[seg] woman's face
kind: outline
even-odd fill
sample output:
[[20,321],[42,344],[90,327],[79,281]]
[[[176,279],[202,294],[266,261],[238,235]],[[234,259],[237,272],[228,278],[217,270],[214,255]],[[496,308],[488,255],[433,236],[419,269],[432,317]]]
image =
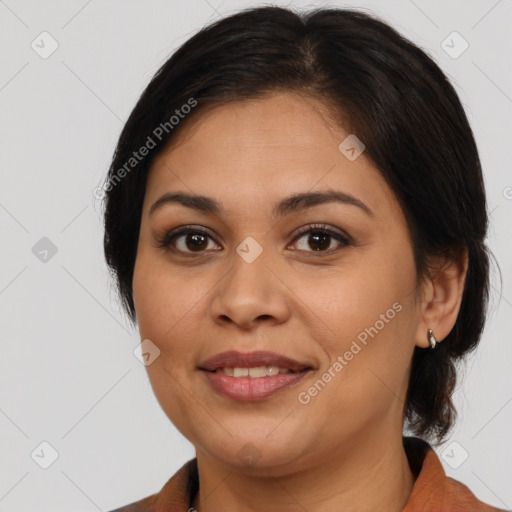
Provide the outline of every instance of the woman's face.
[[[197,455],[251,471],[262,468],[284,473],[347,453],[361,441],[401,433],[403,409],[413,348],[426,336],[416,295],[416,276],[412,247],[404,215],[391,189],[354,142],[352,137],[328,120],[322,102],[290,93],[277,93],[258,100],[235,102],[200,116],[197,123],[185,125],[172,145],[154,161],[147,182],[133,282],[133,291],[141,338],[153,348],[147,370],[154,393],[167,416],[196,447]],[[164,194],[178,194],[208,197],[200,202],[161,201],[151,209]],[[157,247],[168,233],[181,231],[186,224],[192,231],[167,239],[168,247]],[[324,193],[338,193],[339,201],[319,201]],[[273,353],[247,360],[242,357],[261,351]],[[221,353],[237,351],[240,360]],[[210,200],[218,205],[219,211],[208,209]],[[277,357],[291,358],[297,366],[289,364]],[[221,354],[210,366],[205,361]],[[293,195],[304,195],[303,199],[289,200]]]

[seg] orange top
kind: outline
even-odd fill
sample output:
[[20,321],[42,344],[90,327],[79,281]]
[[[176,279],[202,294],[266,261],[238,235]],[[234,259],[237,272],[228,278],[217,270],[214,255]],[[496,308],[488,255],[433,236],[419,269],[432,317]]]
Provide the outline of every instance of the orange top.
[[[436,453],[427,442],[417,437],[403,437],[403,443],[411,469],[417,477],[410,497],[402,512],[507,512],[503,509],[499,509],[481,502],[464,484],[446,476],[444,469]],[[159,492],[141,500],[109,512],[189,512],[193,512],[192,504],[199,487],[197,467],[197,459],[194,458],[183,465],[165,484]]]

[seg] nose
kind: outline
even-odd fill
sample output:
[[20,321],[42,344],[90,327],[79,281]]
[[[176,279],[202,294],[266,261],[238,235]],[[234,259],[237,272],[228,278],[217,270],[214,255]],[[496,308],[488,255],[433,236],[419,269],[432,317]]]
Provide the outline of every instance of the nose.
[[286,295],[287,288],[274,269],[271,260],[265,256],[264,252],[253,262],[249,263],[235,253],[233,260],[233,266],[215,288],[209,309],[210,314],[214,322],[224,327],[229,324],[233,324],[244,330],[251,330],[260,324],[277,325],[287,321],[290,315],[289,306]]

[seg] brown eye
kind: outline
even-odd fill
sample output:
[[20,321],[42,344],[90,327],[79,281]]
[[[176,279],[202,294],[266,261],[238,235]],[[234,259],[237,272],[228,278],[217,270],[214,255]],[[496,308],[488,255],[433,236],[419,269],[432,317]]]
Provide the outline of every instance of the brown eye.
[[[195,233],[189,233],[185,235],[184,244],[184,246],[188,249],[194,252],[202,250],[206,248],[208,244],[207,235]],[[181,237],[177,237],[178,239]]]
[[308,246],[313,250],[318,251],[323,251],[329,249],[333,237],[329,234],[312,232],[307,235]]
[[348,237],[340,233],[332,231],[324,225],[320,225],[318,226],[311,226],[307,227],[295,238],[294,242],[303,238],[305,239],[305,243],[302,243],[302,247],[299,247],[298,250],[308,252],[316,252],[329,253],[334,252],[337,248],[330,250],[330,248],[333,240],[337,242],[339,247],[351,245]]
[[171,232],[165,235],[163,239],[158,241],[157,247],[162,248],[168,248],[173,251],[187,254],[194,253],[201,253],[208,249],[209,245],[209,240],[213,241],[210,235],[205,231],[201,229],[191,227],[187,227],[176,232]]

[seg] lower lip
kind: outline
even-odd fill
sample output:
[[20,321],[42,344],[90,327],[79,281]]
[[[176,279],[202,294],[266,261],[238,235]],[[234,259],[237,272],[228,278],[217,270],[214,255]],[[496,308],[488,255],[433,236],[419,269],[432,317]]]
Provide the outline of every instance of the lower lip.
[[237,378],[228,376],[222,373],[213,372],[202,370],[214,390],[223,395],[236,400],[245,401],[255,401],[267,398],[280,391],[295,385],[304,378],[308,371],[270,376],[259,378],[247,378],[241,377]]

